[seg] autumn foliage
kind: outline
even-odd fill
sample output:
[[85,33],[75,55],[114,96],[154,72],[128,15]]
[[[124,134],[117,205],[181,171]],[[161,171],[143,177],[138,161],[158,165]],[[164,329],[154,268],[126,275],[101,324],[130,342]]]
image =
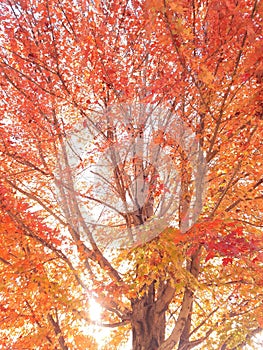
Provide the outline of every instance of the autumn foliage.
[[[0,110],[0,349],[98,349],[93,330],[96,325],[88,310],[94,300],[102,306],[100,325],[113,329],[104,349],[116,349],[132,335],[132,349],[137,350],[237,349],[252,342],[254,337],[263,327],[263,242],[262,238],[263,186],[263,69],[262,2],[255,0],[178,0],[89,1],[85,0],[2,0],[0,6]],[[134,154],[129,159],[128,152],[132,149]]]

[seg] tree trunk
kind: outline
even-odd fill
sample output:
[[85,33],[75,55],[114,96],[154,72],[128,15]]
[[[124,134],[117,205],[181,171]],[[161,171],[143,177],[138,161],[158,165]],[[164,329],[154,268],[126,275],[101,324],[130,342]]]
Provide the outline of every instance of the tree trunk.
[[149,288],[146,294],[140,299],[136,299],[132,301],[132,316],[131,320],[132,326],[132,333],[133,337],[132,342],[132,350],[157,350],[158,348],[163,342],[165,338],[165,312],[167,307],[160,309],[155,300],[154,281]]
[[[132,350],[157,350],[164,341],[166,324],[165,314],[174,294],[174,289],[166,282],[160,283],[158,289],[154,280],[150,286],[145,285],[144,289],[145,293],[142,297],[131,300],[132,312],[131,318],[132,334]],[[136,144],[134,160],[133,159],[135,183],[132,189],[135,205],[135,210],[126,214],[127,226],[131,225],[136,227],[144,224],[150,218],[154,215],[154,193],[157,180],[157,171],[153,165],[149,162],[145,166],[143,160],[143,145],[144,147],[143,133],[141,132]]]

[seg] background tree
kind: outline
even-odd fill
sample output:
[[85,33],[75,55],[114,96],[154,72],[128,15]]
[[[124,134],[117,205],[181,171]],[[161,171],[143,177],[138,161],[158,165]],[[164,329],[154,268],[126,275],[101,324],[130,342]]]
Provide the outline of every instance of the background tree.
[[88,313],[89,304],[95,299],[103,307],[101,324],[117,329],[107,347],[115,350],[131,329],[133,349],[237,349],[248,343],[262,327],[262,182],[262,3],[256,0],[188,1],[72,1],[63,0],[4,1],[0,4],[1,22],[1,192],[1,280],[0,303],[2,348],[78,349],[97,348],[88,330],[93,322]]

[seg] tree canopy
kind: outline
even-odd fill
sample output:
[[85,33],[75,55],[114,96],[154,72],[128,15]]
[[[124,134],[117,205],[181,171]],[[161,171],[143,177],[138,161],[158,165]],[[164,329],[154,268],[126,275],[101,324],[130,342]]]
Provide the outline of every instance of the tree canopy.
[[263,3],[257,0],[122,0],[118,1],[100,0],[2,0],[0,6],[0,110],[0,243],[0,349],[97,349],[98,345],[93,332],[95,322],[88,310],[95,300],[102,308],[100,326],[112,328],[112,333],[104,349],[117,349],[126,342],[131,332],[133,350],[243,349],[263,327],[263,242],[262,238],[263,178],[263,97],[262,90],[263,72],[262,25]]

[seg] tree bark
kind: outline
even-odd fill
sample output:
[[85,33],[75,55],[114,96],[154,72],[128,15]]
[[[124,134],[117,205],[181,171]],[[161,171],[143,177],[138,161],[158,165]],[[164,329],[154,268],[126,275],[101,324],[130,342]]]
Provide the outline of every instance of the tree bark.
[[142,298],[133,300],[132,303],[132,315],[131,319],[133,340],[132,338],[132,350],[157,350],[160,345],[164,342],[165,336],[165,328],[166,324],[165,315],[168,305],[164,303],[161,309],[157,300],[155,300],[155,282],[152,282],[144,296]]
[[[190,344],[190,338],[192,321],[193,301],[193,297],[191,303],[191,304],[188,316],[182,333],[180,339],[178,347],[178,350],[190,350],[188,349],[192,348],[187,345]],[[201,248],[199,248],[192,256],[191,261],[188,267],[189,272],[197,279],[198,279],[199,272],[200,268],[200,252]],[[185,289],[191,294],[191,290],[188,288]]]

